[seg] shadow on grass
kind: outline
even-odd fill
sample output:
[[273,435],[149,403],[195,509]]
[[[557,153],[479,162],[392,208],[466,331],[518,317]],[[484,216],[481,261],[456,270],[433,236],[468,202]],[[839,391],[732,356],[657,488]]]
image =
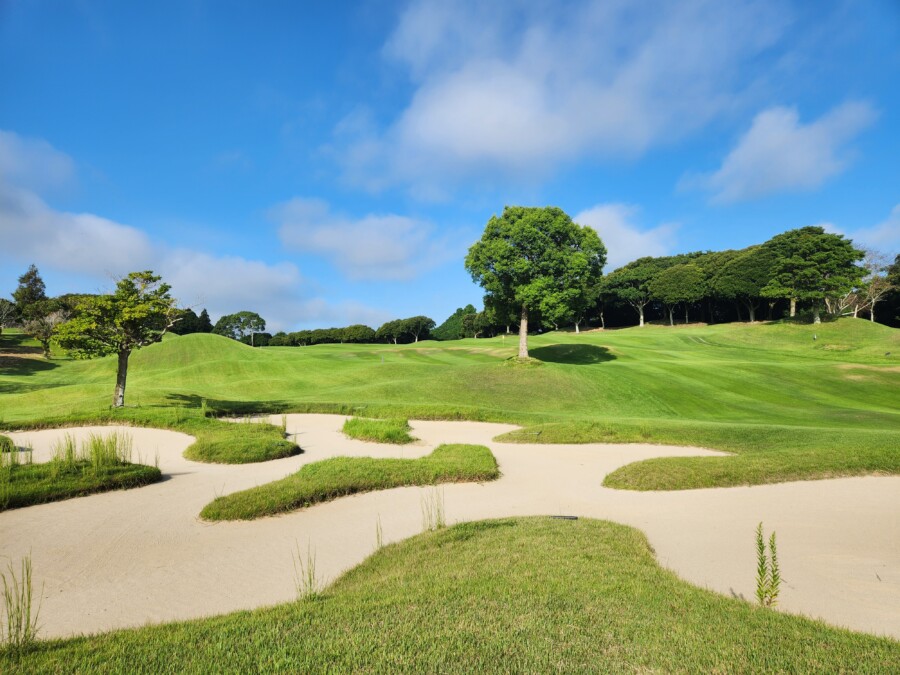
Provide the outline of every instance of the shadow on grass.
[[590,365],[617,359],[606,347],[586,344],[558,344],[530,349],[530,356],[541,361],[555,363],[575,365]]
[[214,415],[271,414],[283,413],[289,410],[289,405],[283,401],[236,401],[217,399],[190,394],[170,394],[165,397],[172,405],[197,409],[202,408],[205,399],[207,409]]
[[34,374],[57,368],[59,364],[39,358],[16,356],[0,355],[0,375],[17,377],[34,375]]

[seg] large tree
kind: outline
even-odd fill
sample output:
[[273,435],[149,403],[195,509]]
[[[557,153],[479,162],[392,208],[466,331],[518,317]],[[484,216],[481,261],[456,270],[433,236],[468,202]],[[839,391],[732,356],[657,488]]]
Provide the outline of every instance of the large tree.
[[774,254],[770,249],[758,246],[754,246],[729,257],[714,274],[710,282],[711,291],[716,297],[742,304],[747,308],[750,322],[756,321],[755,311],[762,296],[762,290],[771,279]]
[[654,276],[659,273],[661,267],[657,259],[650,257],[642,257],[614,271],[605,277],[603,288],[605,295],[630,305],[638,314],[640,327],[645,325],[645,308],[652,300],[649,285]]
[[132,351],[158,341],[178,320],[180,312],[169,293],[170,287],[150,271],[130,273],[118,282],[114,293],[90,298],[80,305],[74,318],[57,328],[58,342],[76,358],[88,358],[113,354],[119,356],[113,407],[123,407],[129,358]]
[[890,268],[890,261],[887,255],[873,250],[866,250],[862,264],[865,274],[858,292],[860,298],[869,310],[871,322],[875,322],[875,309],[877,304],[882,301],[893,290],[893,283],[888,275]]
[[653,277],[649,284],[650,296],[663,303],[667,308],[670,320],[670,325],[674,325],[673,310],[676,305],[683,303],[685,308],[685,324],[689,319],[688,313],[690,305],[702,299],[706,291],[706,279],[702,269],[696,263],[683,263],[666,268]]
[[465,261],[466,268],[474,280],[485,289],[488,301],[496,306],[517,308],[520,319],[519,358],[528,358],[527,338],[529,313],[536,310],[546,316],[561,316],[574,309],[576,298],[601,277],[607,251],[594,229],[576,225],[565,212],[555,207],[535,207],[507,206],[500,217],[493,216],[488,222],[481,239],[470,248]]
[[809,226],[778,234],[762,246],[773,253],[772,277],[762,291],[764,297],[789,299],[791,303],[791,317],[795,316],[797,300],[807,301],[812,304],[815,322],[819,323],[821,308],[827,298],[841,297],[859,284],[865,270],[855,264],[863,258],[863,252],[854,248],[851,242],[841,235],[828,233],[820,226]]
[[402,320],[402,327],[404,332],[414,338],[414,342],[418,342],[421,339],[426,339],[430,331],[435,328],[435,321],[426,316],[419,315]]
[[51,357],[51,348],[50,344],[58,327],[69,318],[68,312],[64,309],[59,301],[47,300],[32,306],[31,318],[23,322],[23,331],[39,342],[42,348],[43,356],[48,359]]
[[41,304],[47,300],[45,284],[36,266],[32,264],[25,273],[18,278],[18,286],[12,295],[17,307],[20,316],[23,320],[27,320],[38,317],[41,311]]
[[237,340],[241,340],[247,336],[251,336],[251,345],[253,333],[260,333],[266,330],[266,322],[259,314],[248,311],[242,311],[236,313],[222,316],[215,325],[212,332],[221,335]]

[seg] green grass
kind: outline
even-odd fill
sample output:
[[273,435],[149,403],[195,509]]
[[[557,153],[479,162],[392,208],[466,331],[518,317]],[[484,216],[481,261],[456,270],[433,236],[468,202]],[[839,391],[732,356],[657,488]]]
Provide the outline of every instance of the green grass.
[[22,673],[133,672],[136,663],[147,672],[651,672],[897,672],[900,668],[900,642],[838,629],[693,587],[658,565],[643,535],[632,528],[596,520],[563,521],[533,518],[463,524],[385,547],[313,599],[219,617],[115,632],[97,636],[41,643],[20,657],[0,651],[0,671]]
[[407,419],[398,418],[384,419],[374,419],[353,417],[347,420],[344,424],[342,430],[345,435],[351,438],[365,441],[395,444],[407,444],[416,441],[409,433],[411,428]]
[[12,440],[7,436],[0,434],[0,452],[12,452],[16,451],[16,447]]
[[[281,429],[273,425],[254,421],[250,423],[219,423],[201,428],[197,425],[196,441],[183,453],[186,458],[197,461],[235,464],[267,461],[301,454],[301,449],[294,443],[285,439]],[[191,425],[182,424],[180,429],[185,430]]]
[[278,481],[217,498],[202,510],[201,517],[210,520],[247,520],[294,510],[347,495],[402,486],[493,480],[500,476],[496,461],[488,447],[473,445],[441,445],[428,456],[413,460],[338,457],[306,465],[296,473]]
[[[0,428],[113,419],[183,430],[198,437],[223,423],[198,418],[203,399],[214,414],[327,412],[385,418],[482,420],[544,426],[541,440],[549,440],[551,426],[558,439],[644,441],[704,445],[740,453],[728,459],[672,459],[627,469],[646,473],[643,477],[616,475],[619,487],[672,487],[670,476],[685,475],[674,486],[727,485],[863,473],[898,473],[897,455],[884,450],[900,446],[900,331],[863,320],[845,319],[816,326],[792,323],[637,328],[580,334],[554,333],[530,337],[531,355],[542,367],[508,367],[516,347],[514,337],[403,345],[322,345],[313,347],[255,349],[213,334],[176,337],[133,354],[125,412],[107,414],[115,376],[115,359],[80,361],[6,357],[0,364]],[[273,457],[284,440],[273,426]]]

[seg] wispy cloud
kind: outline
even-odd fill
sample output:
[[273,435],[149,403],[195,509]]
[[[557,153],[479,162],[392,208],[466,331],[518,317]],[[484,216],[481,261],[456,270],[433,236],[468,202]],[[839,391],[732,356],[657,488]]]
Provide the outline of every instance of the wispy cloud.
[[650,229],[641,229],[633,221],[641,209],[635,205],[616,203],[609,203],[594,206],[575,215],[573,219],[576,223],[589,226],[598,232],[608,251],[608,257],[605,271],[609,272],[627,263],[644,256],[660,256],[672,253],[676,244],[678,223],[664,223]]
[[446,261],[454,254],[453,247],[437,234],[437,229],[431,222],[394,214],[371,214],[358,218],[351,218],[332,212],[326,202],[317,199],[296,198],[271,208],[270,217],[279,224],[279,232],[282,242],[290,249],[325,256],[348,278],[356,280],[409,280]]
[[837,107],[813,122],[802,124],[797,108],[773,107],[759,113],[754,119],[750,128],[739,140],[735,148],[727,155],[719,169],[711,174],[685,177],[680,185],[685,188],[698,187],[711,191],[713,202],[726,203],[755,199],[775,193],[815,189],[846,169],[852,156],[847,146],[862,131],[873,123],[878,115],[868,102],[850,101]]
[[871,226],[866,226],[851,230],[844,229],[831,222],[816,223],[827,231],[844,235],[852,240],[856,246],[875,250],[887,254],[892,258],[900,252],[900,204],[896,204],[886,219]]
[[563,163],[590,157],[637,155],[656,145],[669,143],[700,128],[734,104],[744,85],[740,77],[746,64],[780,39],[788,20],[778,3],[741,2],[715,3],[698,0],[659,4],[653,12],[636,12],[631,2],[590,1],[567,5],[562,13],[553,3],[489,3],[422,0],[410,4],[384,49],[386,58],[406,69],[416,88],[404,110],[383,129],[371,124],[359,125],[359,111],[338,128],[333,150],[341,160],[349,180],[374,190],[401,184],[420,196],[440,194],[458,180],[494,180],[499,177],[540,178],[556,170]]

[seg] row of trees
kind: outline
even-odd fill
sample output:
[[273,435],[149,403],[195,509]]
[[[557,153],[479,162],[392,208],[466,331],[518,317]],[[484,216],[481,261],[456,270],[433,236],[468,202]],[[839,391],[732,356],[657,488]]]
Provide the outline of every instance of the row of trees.
[[357,324],[341,328],[335,328],[304,330],[289,333],[281,332],[275,334],[268,342],[268,346],[307,346],[319,344],[354,343],[369,343],[386,342],[395,344],[416,342],[431,337],[431,331],[435,326],[435,322],[428,317],[420,315],[403,319],[392,320],[385,323],[376,330],[366,325]]
[[890,278],[888,260],[881,255],[856,249],[850,241],[841,235],[824,232],[822,227],[810,226],[782,233],[763,244],[740,250],[695,253],[655,258],[643,257],[605,276],[596,287],[596,314],[605,324],[604,309],[625,305],[634,311],[638,325],[645,325],[645,309],[653,305],[662,309],[672,325],[676,309],[682,309],[687,323],[692,311],[701,313],[706,320],[712,322],[730,317],[755,321],[761,308],[766,310],[766,318],[771,319],[779,302],[785,304],[789,317],[795,317],[800,306],[806,307],[816,323],[824,312],[834,316],[867,314],[874,322],[878,304],[886,299],[895,285]]

